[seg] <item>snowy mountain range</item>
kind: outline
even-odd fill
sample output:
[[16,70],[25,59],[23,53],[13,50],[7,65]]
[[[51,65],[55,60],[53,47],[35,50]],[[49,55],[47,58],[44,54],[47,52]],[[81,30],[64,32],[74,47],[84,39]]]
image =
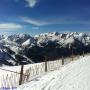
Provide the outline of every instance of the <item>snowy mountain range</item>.
[[74,54],[78,54],[82,53],[83,49],[86,52],[90,52],[90,35],[83,33],[72,32],[68,33],[63,33],[53,32],[51,33],[45,33],[38,35],[33,36],[33,37],[29,35],[25,34],[11,35],[5,36],[7,35],[0,35],[0,65],[16,65],[32,63],[37,62],[43,61],[45,56],[46,56],[50,59],[52,60],[53,59],[59,58],[63,55],[67,56],[71,54],[71,50],[73,47],[74,51]]

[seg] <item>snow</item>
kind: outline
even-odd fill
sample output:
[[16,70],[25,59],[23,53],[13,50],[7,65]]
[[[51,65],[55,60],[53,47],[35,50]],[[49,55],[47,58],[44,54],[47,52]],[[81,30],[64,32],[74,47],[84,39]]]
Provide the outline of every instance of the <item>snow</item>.
[[[21,67],[22,66],[2,66],[4,67],[0,67],[0,88],[4,87],[17,87],[15,86],[19,85],[19,80],[20,74],[17,74],[20,73]],[[24,69],[24,74],[26,69],[27,71],[27,69],[31,67],[28,65],[28,66],[26,65]],[[10,71],[14,71],[15,72],[10,72]],[[13,73],[16,72],[17,72],[17,73]],[[32,66],[32,65],[31,64],[31,66]],[[8,78],[7,79],[7,77],[8,77]],[[2,89],[0,89],[0,90],[1,90]]]
[[17,90],[90,90],[90,56],[87,56],[83,58],[78,59],[80,60],[74,61],[66,65],[61,68],[59,68],[59,69],[48,73],[42,76],[36,78],[27,83],[23,84],[24,85],[19,86]]
[[[15,87],[19,85],[19,80],[20,74],[17,74],[20,73],[21,66],[20,65],[18,66],[7,66],[3,65],[3,67],[0,67],[0,73],[1,71],[0,76],[0,88],[3,87]],[[37,63],[24,65],[24,73],[26,76],[29,72],[30,73],[30,77],[29,75],[28,80],[25,79],[23,83],[27,82],[27,81],[31,80],[36,77],[40,76],[45,75],[46,71],[45,73],[45,62],[40,62],[42,63]],[[62,66],[62,62],[60,58],[59,60],[52,61],[48,61],[47,64],[48,73],[49,72],[55,70],[58,68],[60,68]],[[70,62],[70,58],[66,58],[65,61],[66,61],[65,64],[69,63]],[[11,62],[12,62],[12,60],[8,60]],[[15,72],[10,72],[10,71],[14,71]],[[16,72],[17,72],[17,73],[13,73]]]
[[[2,67],[0,67],[0,88],[3,87],[15,87],[19,85],[19,80],[20,74],[17,74],[20,73],[21,68],[20,64],[19,66],[5,66],[5,65]],[[24,65],[24,74],[27,74],[25,73],[30,72],[30,76],[29,79],[33,78],[39,75],[41,75],[45,73],[45,63],[44,62],[40,63],[32,64]],[[62,65],[58,63],[62,62],[61,61],[60,59],[58,62],[55,61],[53,62],[54,61],[50,62],[47,63],[51,65],[47,65],[51,67],[48,67],[48,70],[55,69],[56,67]],[[12,60],[8,60],[11,62],[12,62]],[[15,72],[10,72],[10,71],[14,71]],[[17,72],[17,73],[13,73],[16,72]],[[8,79],[7,77],[8,75]]]
[[19,47],[15,46],[11,47],[8,47],[17,54],[18,54],[20,50],[23,50]]
[[32,38],[30,39],[29,39],[23,43],[22,42],[22,46],[27,46],[33,43],[34,41],[34,39]]
[[67,44],[71,44],[75,42],[73,41],[75,41],[73,37],[71,37],[65,40],[66,45]]
[[[26,46],[29,44],[31,44],[32,46],[33,42],[36,46],[36,44],[39,45],[39,43],[48,43],[48,41],[54,41],[61,42],[63,39],[63,42],[67,42],[65,43],[66,45],[67,43],[68,42],[73,43],[75,40],[76,39],[85,44],[86,42],[86,44],[90,44],[90,36],[88,34],[82,33],[73,32],[67,33],[62,33],[62,34],[58,32],[51,32],[47,33],[43,33],[39,35],[35,35],[34,37],[29,36],[31,35],[26,34],[22,34],[8,35],[9,36],[5,35],[0,35],[0,41],[1,39],[0,43],[4,45],[9,45],[14,46],[12,45],[17,46],[19,45],[17,44],[21,45],[19,44],[23,45],[27,45]],[[37,39],[36,43],[34,43],[36,39]]]
[[[88,34],[82,33],[73,32],[67,33],[51,32],[47,33],[43,33],[39,35],[36,35],[32,37],[30,35],[26,34],[22,34],[6,35],[0,35],[0,49],[4,50],[4,49],[8,48],[8,50],[6,52],[10,54],[8,55],[12,57],[11,53],[12,54],[23,54],[20,56],[24,57],[22,56],[25,55],[26,49],[28,52],[30,47],[31,49],[35,46],[37,46],[41,48],[42,46],[42,48],[47,47],[51,44],[54,43],[52,44],[56,46],[55,47],[71,48],[72,44],[74,48],[75,47],[76,49],[80,47],[80,44],[83,49],[84,47],[84,46],[88,48],[89,48],[90,42],[90,36]],[[10,51],[14,52],[12,53],[8,52]],[[7,57],[5,60],[8,61]],[[6,64],[2,62],[2,64],[3,64],[7,65]],[[16,58],[17,57],[13,58],[16,59]],[[25,48],[28,47],[27,49]],[[30,58],[32,58],[31,56]],[[26,63],[28,63],[27,61]]]
[[[34,38],[38,39],[37,40],[37,45],[41,46],[40,45],[40,44],[45,43],[47,44],[49,40],[50,41],[54,41],[59,42],[57,43],[61,45],[64,44],[64,47],[68,45],[66,44],[74,44],[76,41],[77,38],[77,41],[83,43],[85,46],[86,44],[89,45],[90,43],[90,36],[84,33],[79,33],[75,32],[65,33],[62,34],[57,32],[53,32],[51,33],[45,33],[38,35],[37,34]],[[63,40],[63,44],[62,42]]]

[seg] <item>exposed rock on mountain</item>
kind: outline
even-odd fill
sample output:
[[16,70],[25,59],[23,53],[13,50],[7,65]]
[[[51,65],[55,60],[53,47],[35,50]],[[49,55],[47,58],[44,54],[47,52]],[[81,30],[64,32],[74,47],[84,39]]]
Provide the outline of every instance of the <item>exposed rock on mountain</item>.
[[31,63],[44,61],[44,57],[46,56],[50,59],[48,60],[53,60],[59,58],[63,56],[70,56],[72,52],[72,48],[73,49],[73,53],[76,55],[78,54],[82,54],[83,50],[85,52],[90,52],[90,36],[88,34],[82,33],[73,32],[67,33],[63,33],[54,32],[50,33],[45,33],[38,35],[33,36],[35,37],[31,37],[30,35],[25,34],[11,35],[7,36],[3,35],[0,35],[0,64],[3,65],[13,65],[26,64]]

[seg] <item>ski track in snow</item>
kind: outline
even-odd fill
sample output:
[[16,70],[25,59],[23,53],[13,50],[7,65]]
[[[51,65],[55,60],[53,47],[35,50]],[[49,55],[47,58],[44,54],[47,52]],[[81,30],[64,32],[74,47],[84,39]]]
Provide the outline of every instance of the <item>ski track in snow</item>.
[[66,65],[58,70],[57,70],[50,72],[43,76],[37,78],[25,84],[21,85],[18,89],[19,90],[90,90],[90,56],[86,56],[88,57],[81,58],[80,60],[74,61],[69,64]]

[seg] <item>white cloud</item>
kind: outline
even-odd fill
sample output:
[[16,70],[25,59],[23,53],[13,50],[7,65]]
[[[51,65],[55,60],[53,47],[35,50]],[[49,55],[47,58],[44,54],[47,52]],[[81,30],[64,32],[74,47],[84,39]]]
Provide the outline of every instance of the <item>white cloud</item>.
[[88,20],[81,20],[83,21],[72,18],[66,18],[68,17],[64,18],[66,17],[62,18],[51,18],[53,17],[49,18],[38,19],[34,19],[27,17],[20,17],[23,22],[31,24],[37,26],[42,26],[49,25],[62,24],[67,24],[67,25],[71,24],[75,25],[73,24],[79,24],[90,25],[90,20],[86,21]]
[[47,25],[48,23],[44,21],[38,20],[33,19],[25,17],[21,17],[21,19],[25,22],[33,25],[40,26]]
[[27,3],[26,7],[31,7],[32,8],[37,4],[38,0],[25,0]]
[[18,24],[12,23],[0,23],[0,29],[21,29],[22,27],[23,26]]

